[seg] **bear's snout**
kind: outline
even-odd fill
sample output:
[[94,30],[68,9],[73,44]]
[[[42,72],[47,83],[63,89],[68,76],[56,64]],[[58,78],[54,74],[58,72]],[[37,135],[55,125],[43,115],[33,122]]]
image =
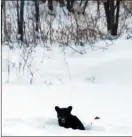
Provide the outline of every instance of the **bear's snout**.
[[61,119],[62,123],[65,123],[67,121],[65,120],[67,119],[63,118]]

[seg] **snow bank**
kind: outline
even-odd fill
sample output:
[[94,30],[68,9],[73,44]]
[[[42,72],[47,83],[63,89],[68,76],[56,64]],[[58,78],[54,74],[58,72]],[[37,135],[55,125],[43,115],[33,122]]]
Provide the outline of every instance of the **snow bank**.
[[[132,87],[131,83],[132,81],[132,40],[127,40],[119,39],[110,46],[108,47],[102,42],[96,44],[94,48],[87,50],[87,47],[83,49],[87,54],[80,55],[67,47],[66,50],[55,45],[51,50],[46,50],[41,47],[37,47],[30,55],[24,71],[20,67],[20,63],[22,59],[23,55],[21,51],[17,49],[15,50],[10,50],[6,47],[3,47],[2,66],[3,83],[2,96],[2,135],[39,135],[86,135],[132,135],[132,107],[131,109]],[[73,109],[72,113],[78,116],[84,124],[87,130],[83,131],[62,128],[58,126],[56,114],[54,109],[55,105],[59,105],[61,107],[67,107],[68,105],[72,105]],[[30,84],[31,76],[28,66],[29,64],[33,74],[32,85]],[[101,119],[96,121],[93,118],[98,115]],[[77,50],[81,50],[79,46],[77,49]]]

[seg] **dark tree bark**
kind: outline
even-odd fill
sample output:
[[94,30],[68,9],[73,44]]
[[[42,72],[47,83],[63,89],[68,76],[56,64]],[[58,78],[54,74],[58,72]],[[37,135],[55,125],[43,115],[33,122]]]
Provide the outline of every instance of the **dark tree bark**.
[[[1,28],[3,32],[2,36],[1,37],[1,38],[2,43],[5,39],[6,29],[6,13],[5,9],[6,11],[5,6],[5,1],[2,0],[1,5],[1,10],[3,14],[1,14]],[[4,28],[3,29],[3,25],[4,23]],[[3,21],[4,18],[4,22]],[[3,38],[3,36],[4,36],[4,37]]]
[[100,0],[98,0],[97,3],[97,14],[100,15]]
[[81,0],[80,4],[78,5],[81,6],[83,1],[84,0]]
[[74,2],[76,0],[71,0],[71,10],[73,8]]
[[[107,30],[111,32],[109,33],[114,36],[118,35],[117,34],[119,20],[119,16],[120,6],[120,0],[115,0],[117,1],[113,0],[108,0],[105,2],[103,2],[106,16],[107,24]],[[116,2],[116,6],[115,4]]]
[[45,3],[47,1],[45,0],[39,0],[43,3]]
[[67,8],[69,12],[73,12],[74,10],[73,9],[73,5],[75,0],[67,0]]
[[52,12],[53,10],[53,0],[48,0],[48,7]]
[[110,13],[109,0],[105,1],[107,2],[103,2],[106,16],[107,26],[107,30],[110,31]]
[[112,31],[112,35],[117,35],[118,26],[119,22],[119,18],[120,4],[120,0],[117,0],[116,3],[116,9],[115,20],[114,25]]
[[17,24],[19,28],[19,0],[17,0],[16,8],[17,10]]
[[114,9],[115,11],[114,6],[114,0],[110,0],[109,2],[109,6],[110,12],[109,10],[110,18],[110,23],[111,35],[112,35],[114,24],[114,17],[115,19],[114,13]]
[[39,15],[39,1],[37,0],[33,1],[35,2],[35,8],[36,12],[35,16],[36,22],[36,31],[38,31],[39,27],[40,16]]
[[58,0],[58,2],[59,2],[61,7],[63,7],[65,4],[64,0]]
[[69,12],[70,10],[70,0],[67,0],[67,8]]
[[3,3],[6,1],[2,0],[1,3],[1,11],[3,8]]
[[24,22],[24,15],[23,17],[24,13],[24,0],[21,0],[20,5],[20,13],[19,10],[19,5],[18,0],[17,1],[17,7],[18,5],[17,10],[18,24],[18,34],[20,34],[20,40],[23,41],[23,27],[24,25],[23,26]]
[[85,2],[82,14],[86,13],[85,12],[86,6],[87,8],[88,0],[85,1],[87,2]]

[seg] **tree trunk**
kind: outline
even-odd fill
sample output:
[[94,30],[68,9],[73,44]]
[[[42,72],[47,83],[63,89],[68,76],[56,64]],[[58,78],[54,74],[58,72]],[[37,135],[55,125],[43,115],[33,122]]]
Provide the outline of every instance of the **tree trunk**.
[[59,4],[60,2],[60,7],[63,7],[65,4],[64,0],[58,0]]
[[48,0],[48,7],[52,12],[53,10],[53,1],[52,0]]
[[110,11],[109,4],[109,0],[105,1],[107,2],[103,2],[106,16],[107,26],[107,30],[110,31]]
[[97,13],[100,17],[100,0],[98,0],[97,3]]
[[70,10],[70,0],[67,0],[67,8],[69,12]]
[[83,10],[82,14],[86,13],[85,12],[86,6],[87,8],[88,0],[86,0]]
[[115,19],[114,13],[115,9],[114,8],[114,0],[110,0],[110,4],[109,2],[110,8],[110,29],[111,27],[110,31],[111,35],[113,35],[114,23],[114,17]]
[[35,16],[36,20],[36,30],[38,33],[39,26],[39,22],[40,18],[39,13],[39,1],[37,0],[33,1],[35,2],[35,6],[36,12]]
[[80,4],[78,5],[81,6],[83,1],[84,0],[81,0]]
[[67,8],[69,12],[73,12],[73,5],[75,0],[67,0]]
[[[116,6],[115,4],[115,0],[108,0],[105,2],[103,2],[106,16],[107,24],[107,30],[111,32],[110,33],[112,36],[116,36],[117,34],[119,20],[119,16],[120,4],[120,0],[116,0]],[[116,15],[115,13],[116,11]]]
[[112,35],[115,36],[117,35],[118,25],[119,21],[119,17],[120,5],[120,0],[117,0],[116,3],[116,10],[117,8],[115,16],[114,25],[112,31]]
[[70,7],[71,5],[71,9],[73,12],[73,8],[74,2],[75,0],[71,0],[71,4]]
[[19,35],[19,29],[20,19],[19,14],[20,16],[19,9],[19,0],[17,0],[17,6],[16,4],[17,14],[17,23],[18,31],[17,29],[18,33]]
[[[23,29],[24,19],[24,15],[23,17],[24,13],[24,0],[21,0],[20,8],[20,12],[19,13],[19,8],[17,12],[18,12],[18,34],[20,34],[20,40],[23,41]],[[18,1],[17,0],[17,2],[18,2]]]

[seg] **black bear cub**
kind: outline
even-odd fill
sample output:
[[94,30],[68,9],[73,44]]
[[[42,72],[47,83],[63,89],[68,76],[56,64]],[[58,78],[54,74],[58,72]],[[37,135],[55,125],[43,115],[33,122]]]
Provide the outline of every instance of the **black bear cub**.
[[68,128],[76,129],[85,130],[85,129],[83,125],[79,119],[78,118],[78,117],[71,114],[72,106],[70,106],[67,108],[60,108],[57,106],[55,106],[55,109],[57,113],[58,121],[59,125],[63,127]]

